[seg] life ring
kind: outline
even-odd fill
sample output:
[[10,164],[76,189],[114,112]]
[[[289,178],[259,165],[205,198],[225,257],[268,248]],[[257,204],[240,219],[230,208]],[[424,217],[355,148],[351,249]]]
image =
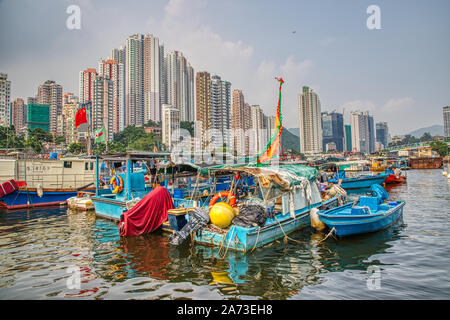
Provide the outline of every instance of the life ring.
[[117,175],[118,176],[113,176],[110,181],[110,189],[112,193],[118,193],[122,192],[123,188],[123,181],[122,177]]
[[235,195],[228,191],[221,191],[214,196],[209,203],[209,209],[211,209],[220,197],[229,197],[229,204],[233,207],[237,206],[236,205],[236,199]]

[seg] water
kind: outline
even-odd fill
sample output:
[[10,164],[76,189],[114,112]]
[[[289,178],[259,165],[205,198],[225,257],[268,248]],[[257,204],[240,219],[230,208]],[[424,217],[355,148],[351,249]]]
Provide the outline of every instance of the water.
[[[402,221],[390,228],[376,233],[337,240],[330,238],[319,244],[326,234],[306,229],[290,235],[302,244],[290,241],[286,244],[282,241],[247,255],[229,252],[224,259],[220,257],[217,249],[187,243],[178,249],[169,247],[167,233],[158,233],[140,237],[120,238],[116,224],[96,217],[92,214],[67,214],[65,208],[60,208],[0,213],[0,299],[252,299],[450,299],[449,267],[450,263],[450,231],[449,226],[450,182],[441,175],[441,170],[410,170],[408,174],[408,184],[388,188],[391,200],[407,200]],[[77,285],[77,274],[82,281]]]

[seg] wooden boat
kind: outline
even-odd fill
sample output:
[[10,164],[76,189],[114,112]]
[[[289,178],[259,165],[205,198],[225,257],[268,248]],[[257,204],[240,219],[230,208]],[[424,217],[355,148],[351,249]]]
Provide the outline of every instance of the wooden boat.
[[358,201],[328,210],[318,212],[319,218],[330,229],[334,229],[335,234],[339,236],[346,236],[374,232],[389,227],[399,219],[403,214],[403,209],[405,205],[405,201],[386,201],[388,196],[386,191],[379,185],[374,185],[371,188],[375,195],[371,196],[361,196]]
[[375,184],[383,184],[388,176],[388,174],[384,173],[379,174],[375,175],[362,175],[352,178],[347,178],[344,170],[340,170],[337,174],[335,178],[330,179],[327,181],[332,183],[337,184],[341,181],[341,187],[347,190],[350,189],[362,189],[369,188]]
[[[310,225],[310,211],[314,208],[331,208],[337,206],[347,200],[336,196],[326,201],[322,200],[321,195],[315,180],[319,174],[315,168],[299,165],[282,165],[278,167],[265,166],[259,167],[248,165],[225,165],[216,167],[210,167],[200,172],[216,177],[230,174],[245,181],[249,176],[256,180],[254,186],[249,188],[246,196],[238,197],[238,207],[242,204],[257,203],[274,214],[265,220],[264,225],[254,226],[244,226],[233,224],[225,228],[220,228],[210,223],[206,226],[194,232],[193,241],[200,244],[222,247],[224,251],[232,250],[246,252],[250,251],[287,236],[294,231],[301,229]],[[185,220],[190,221],[189,213]],[[203,208],[208,209],[206,204]]]
[[19,187],[13,192],[0,197],[0,207],[9,210],[45,206],[65,205],[68,198],[76,196],[79,191],[95,191],[94,180],[95,176],[94,171],[94,160],[87,158],[64,158],[60,159],[0,159],[0,181],[4,181],[12,179],[20,183]]

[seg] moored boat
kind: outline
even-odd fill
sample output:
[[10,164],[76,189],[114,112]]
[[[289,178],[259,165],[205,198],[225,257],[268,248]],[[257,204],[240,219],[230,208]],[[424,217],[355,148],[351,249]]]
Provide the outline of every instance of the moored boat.
[[[227,226],[218,226],[212,221],[208,222],[208,213],[209,209],[207,205],[196,209],[194,214],[189,209],[186,218],[187,224],[179,231],[180,237],[184,234],[188,236],[189,232],[183,232],[184,228],[189,226],[190,221],[196,224],[204,224],[197,230],[193,230],[193,241],[200,244],[218,246],[227,250],[248,252],[289,235],[293,231],[301,229],[310,225],[310,211],[314,208],[332,208],[346,201],[338,197],[334,197],[326,201],[322,200],[316,181],[319,172],[314,168],[298,165],[283,165],[279,167],[265,166],[258,167],[250,165],[226,165],[208,168],[208,174],[216,178],[225,175],[233,175],[233,181],[237,181],[236,178],[244,182],[249,176],[255,179],[254,185],[236,195],[238,212]],[[175,236],[173,242],[179,244],[179,240]],[[234,192],[233,184],[230,193]],[[211,218],[212,211],[209,214]]]
[[385,173],[381,173],[376,175],[361,175],[352,178],[346,177],[346,174],[344,170],[339,170],[335,178],[330,179],[327,181],[336,184],[340,183],[341,187],[347,190],[350,189],[362,189],[369,188],[375,184],[383,184],[388,176],[389,175]]
[[93,159],[85,158],[63,158],[59,159],[4,159],[0,160],[0,179],[4,181],[12,179],[18,182],[18,187],[12,192],[0,195],[0,208],[11,210],[18,209],[46,206],[65,205],[68,198],[76,196],[79,191],[94,191],[94,163]]
[[338,236],[346,236],[374,232],[388,227],[395,223],[403,214],[403,209],[405,205],[405,201],[387,201],[388,195],[386,191],[379,185],[375,185],[371,187],[373,194],[372,196],[361,196],[358,201],[328,210],[318,212],[319,219]]

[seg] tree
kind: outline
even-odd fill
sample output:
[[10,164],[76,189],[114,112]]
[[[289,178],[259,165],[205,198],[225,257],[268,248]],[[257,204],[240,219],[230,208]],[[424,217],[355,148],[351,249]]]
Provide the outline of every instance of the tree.
[[419,140],[421,141],[419,142],[424,142],[433,140],[433,139],[432,135],[428,132],[425,132]]
[[106,151],[106,144],[104,143],[96,143],[93,148],[93,150],[92,150],[94,155],[100,155],[105,153]]
[[57,136],[55,139],[55,143],[56,145],[60,145],[66,143],[66,138],[63,136]]
[[75,143],[77,142],[70,144],[68,147],[68,151],[74,154],[77,154],[82,153],[86,151],[86,149],[85,145],[81,143]]
[[194,122],[185,121],[181,121],[180,124],[180,128],[183,129],[187,130],[190,134],[192,138],[194,135]]
[[46,142],[52,142],[53,140],[53,135],[40,128],[35,128],[34,130],[28,129],[29,134],[27,135],[30,137],[35,137],[40,140]]
[[430,146],[434,152],[435,150],[439,155],[443,157],[449,155],[450,151],[450,147],[445,142],[441,141],[432,141],[430,144]]
[[155,141],[153,139],[151,135],[147,135],[149,136],[139,138],[132,143],[131,142],[130,148],[134,150],[148,151],[152,151],[155,145]]

